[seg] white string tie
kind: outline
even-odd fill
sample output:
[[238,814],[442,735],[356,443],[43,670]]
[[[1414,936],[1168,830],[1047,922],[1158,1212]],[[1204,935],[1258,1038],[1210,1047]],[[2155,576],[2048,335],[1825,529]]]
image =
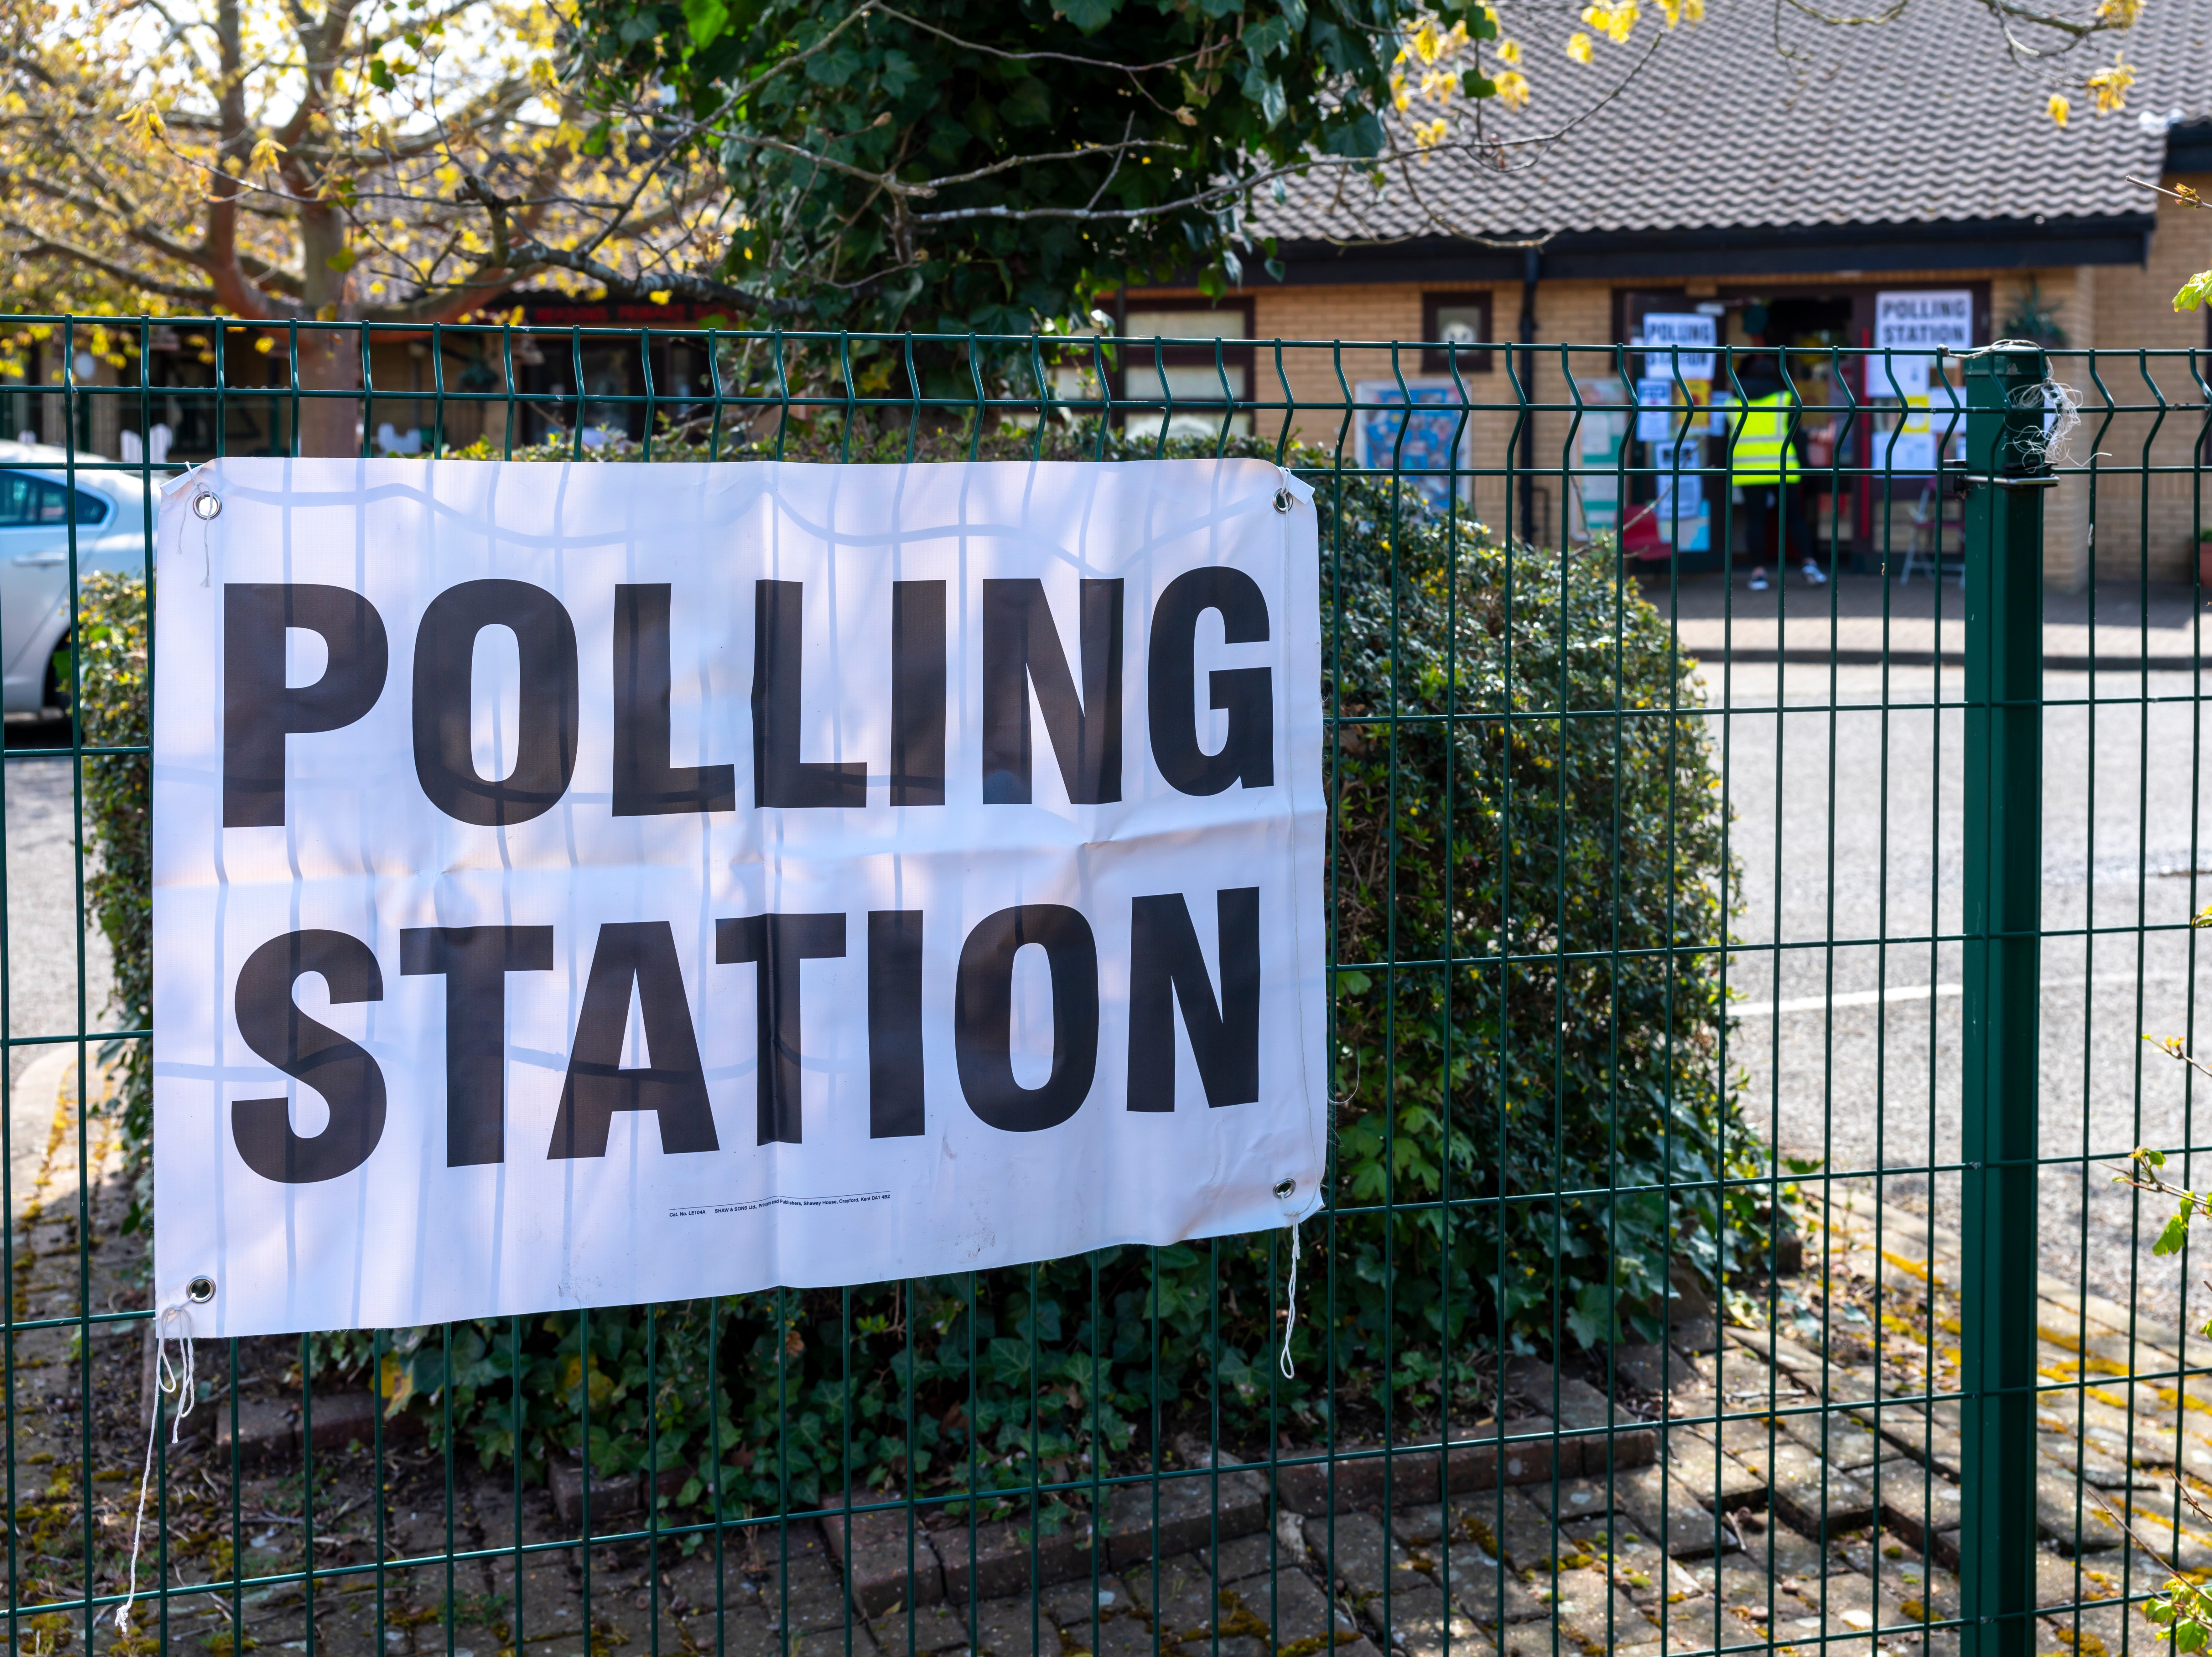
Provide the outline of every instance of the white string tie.
[[2014,435],[2014,446],[2029,464],[2048,468],[2069,462],[2069,440],[2081,424],[2081,392],[2071,385],[2047,379],[2040,382],[2017,388],[2010,397],[2014,408],[2044,413],[2043,428],[2025,428]]
[[[155,1369],[157,1393],[180,1397],[172,1417],[171,1445],[179,1444],[181,1424],[195,1405],[194,1348],[189,1309],[179,1303],[165,1308],[157,1314]],[[158,1396],[149,1424],[149,1435],[134,1529],[125,1599],[114,1613],[118,1635],[127,1636],[130,1630],[130,1611],[135,1599],[145,1505],[149,1487],[161,1411]],[[172,1368],[168,1358],[169,1324],[173,1319],[182,1326],[174,1338],[180,1346],[180,1368]]]
[[[203,568],[199,586],[205,588],[210,585],[210,557],[208,542],[209,520],[193,509],[195,499],[204,492],[195,483],[198,474],[214,463],[211,459],[197,464],[181,473],[172,483],[171,487],[190,490],[184,496],[187,515],[199,523]],[[186,528],[179,528],[179,552],[181,556],[186,550],[185,543]]]
[[1291,1355],[1291,1338],[1296,1320],[1296,1296],[1299,1257],[1299,1225],[1294,1222],[1291,1227],[1291,1258],[1285,1296],[1286,1318],[1279,1362],[1280,1372],[1285,1380],[1295,1380],[1295,1368]]

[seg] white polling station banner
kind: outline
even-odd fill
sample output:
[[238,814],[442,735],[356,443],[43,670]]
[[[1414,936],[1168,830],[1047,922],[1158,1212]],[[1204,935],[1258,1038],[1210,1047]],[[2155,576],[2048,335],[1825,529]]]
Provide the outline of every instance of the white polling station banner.
[[159,523],[154,756],[156,1304],[188,1306],[198,1336],[374,1326],[930,1274],[1285,1225],[1319,1206],[1325,1135],[1319,556],[1310,490],[1258,460],[875,466],[246,459],[215,461],[164,491]]

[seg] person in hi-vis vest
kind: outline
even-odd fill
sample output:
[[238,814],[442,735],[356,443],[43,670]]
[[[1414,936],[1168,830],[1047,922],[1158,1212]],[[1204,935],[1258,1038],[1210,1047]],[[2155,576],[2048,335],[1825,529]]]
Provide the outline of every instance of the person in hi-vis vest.
[[1777,379],[1773,367],[1764,361],[1741,378],[1745,399],[1729,410],[1729,471],[1733,499],[1746,518],[1747,553],[1754,565],[1749,585],[1755,590],[1765,589],[1767,566],[1780,569],[1793,550],[1801,555],[1807,582],[1818,586],[1827,579],[1814,558],[1804,509],[1796,445],[1799,436],[1797,401]]

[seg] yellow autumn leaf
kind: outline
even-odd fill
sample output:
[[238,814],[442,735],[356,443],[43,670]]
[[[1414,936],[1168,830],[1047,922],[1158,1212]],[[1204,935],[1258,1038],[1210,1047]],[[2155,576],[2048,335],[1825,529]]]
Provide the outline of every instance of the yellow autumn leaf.
[[1577,64],[1589,64],[1593,59],[1593,43],[1590,35],[1585,33],[1577,32],[1570,38],[1565,46],[1566,56]]
[[275,169],[278,164],[278,159],[284,152],[284,147],[270,137],[264,135],[253,145],[248,161],[248,170],[258,173]]
[[1522,50],[1517,42],[1511,39],[1502,39],[1498,44],[1496,49],[1499,60],[1509,65],[1518,65],[1522,60]]
[[397,1416],[413,1397],[415,1390],[411,1364],[406,1357],[396,1353],[386,1353],[379,1367],[378,1392],[387,1399],[385,1415],[387,1419]]
[[2047,100],[2046,112],[2055,124],[2063,129],[2069,124],[2071,110],[2070,100],[2062,94],[2052,93]]
[[1525,76],[1515,70],[1506,70],[1496,77],[1495,82],[1498,100],[1508,111],[1516,111],[1527,106],[1532,95],[1530,85]]
[[166,136],[166,128],[157,106],[153,99],[149,98],[125,112],[122,118],[126,128],[143,142],[159,139]]
[[2086,83],[2094,95],[2099,115],[2114,112],[2125,107],[2125,94],[2136,79],[2134,68],[2117,52],[2112,64],[2089,76]]
[[1638,0],[1601,0],[1585,8],[1580,19],[1590,27],[1618,44],[1627,42],[1641,16]]

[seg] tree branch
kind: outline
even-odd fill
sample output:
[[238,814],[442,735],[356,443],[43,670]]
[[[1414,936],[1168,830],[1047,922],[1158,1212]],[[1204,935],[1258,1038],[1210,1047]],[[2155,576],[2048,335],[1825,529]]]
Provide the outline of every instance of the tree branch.
[[100,272],[130,285],[181,302],[210,307],[218,299],[214,288],[184,286],[124,266],[94,251],[11,218],[0,220],[0,226],[26,238],[27,245],[19,251],[26,258],[50,254]]
[[876,9],[958,47],[1003,60],[1023,61],[1053,61],[1135,76],[1174,67],[1206,58],[1216,46],[1211,39],[1193,52],[1147,64],[1131,64],[1048,51],[1012,52],[969,40],[878,0]]
[[[658,273],[643,279],[634,278],[586,255],[548,246],[532,238],[513,244],[509,255],[520,273],[532,266],[562,269],[591,277],[617,296],[635,300],[659,291],[690,303],[723,306],[747,314],[780,318],[803,315],[807,308],[801,301],[774,298],[696,276],[678,272]],[[519,273],[509,278],[510,282],[522,279]]]

